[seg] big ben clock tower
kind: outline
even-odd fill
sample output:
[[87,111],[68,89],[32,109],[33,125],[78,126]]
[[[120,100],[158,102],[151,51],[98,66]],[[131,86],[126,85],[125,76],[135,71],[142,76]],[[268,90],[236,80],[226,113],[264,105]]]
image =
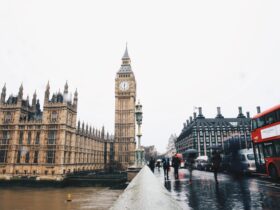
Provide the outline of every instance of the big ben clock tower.
[[135,151],[136,147],[135,136],[135,111],[136,89],[136,83],[135,78],[130,65],[131,61],[126,47],[125,53],[122,58],[122,64],[119,70],[116,75],[115,84],[115,160],[122,164],[126,168],[134,163],[135,159]]

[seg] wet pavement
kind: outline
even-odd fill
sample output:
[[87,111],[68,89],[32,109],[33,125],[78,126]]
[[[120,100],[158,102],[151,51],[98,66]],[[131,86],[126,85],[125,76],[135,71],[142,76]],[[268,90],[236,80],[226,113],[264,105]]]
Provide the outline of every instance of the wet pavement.
[[243,209],[248,210],[263,209],[267,210],[280,209],[280,183],[274,183],[269,180],[264,180],[254,177],[245,177],[241,179],[236,179],[226,174],[218,174],[219,185],[215,183],[213,173],[209,172],[194,170],[191,185],[189,182],[189,171],[185,169],[179,169],[179,179],[175,181],[172,170],[170,173],[170,180],[166,181],[164,180],[163,171],[155,169],[155,175],[171,194],[180,204],[185,209],[189,209],[198,210],[205,209],[209,210],[213,209],[222,210]]

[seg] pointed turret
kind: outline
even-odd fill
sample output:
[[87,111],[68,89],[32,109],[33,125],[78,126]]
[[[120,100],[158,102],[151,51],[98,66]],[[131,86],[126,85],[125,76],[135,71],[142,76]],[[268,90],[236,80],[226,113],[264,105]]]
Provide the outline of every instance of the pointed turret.
[[131,66],[130,64],[131,62],[128,52],[127,44],[126,47],[124,54],[122,58],[122,63],[121,67],[119,71],[121,73],[127,73],[133,71],[131,70]]
[[19,89],[18,96],[18,100],[21,101],[23,96],[23,85],[22,83]]
[[28,107],[29,105],[29,95],[27,95],[26,104]]
[[128,52],[127,44],[126,42],[126,47],[124,55],[123,54],[122,60],[126,59],[130,59]]
[[5,103],[6,91],[6,83],[5,83],[2,89],[1,98],[0,104],[1,103],[5,104],[3,103]]
[[48,103],[49,99],[50,92],[50,88],[49,81],[48,81],[45,92],[44,103]]
[[101,138],[104,139],[105,137],[105,129],[103,125],[101,133]]
[[36,97],[37,99],[36,89],[33,95],[32,102],[32,107],[35,108],[36,106]]
[[68,82],[66,81],[64,88],[64,94],[68,94]]
[[78,93],[76,88],[74,95],[74,97],[73,104],[76,109],[77,108],[78,98]]

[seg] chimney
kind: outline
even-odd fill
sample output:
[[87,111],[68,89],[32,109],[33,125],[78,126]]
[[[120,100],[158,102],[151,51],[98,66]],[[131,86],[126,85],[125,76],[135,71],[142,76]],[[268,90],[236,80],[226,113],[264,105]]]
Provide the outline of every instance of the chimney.
[[217,107],[217,115],[221,115],[221,108],[219,107]]
[[187,122],[187,126],[190,124],[188,119]]
[[245,117],[242,112],[242,107],[240,107],[242,106],[238,107],[239,113],[237,117],[238,118],[245,118]]
[[196,119],[197,115],[195,111],[193,114],[193,118]]
[[192,117],[190,115],[189,121],[190,119],[190,123],[192,123]]
[[246,112],[247,119],[248,118],[250,118],[250,112]]
[[201,118],[200,119],[205,117],[203,116],[202,111],[202,107],[200,107],[198,108],[199,112],[197,118]]
[[239,114],[242,114],[242,107],[238,107],[239,110]]
[[197,108],[199,109],[199,114],[201,117],[202,113],[202,107]]
[[261,113],[261,109],[260,106],[255,107],[257,108],[257,112],[258,114]]

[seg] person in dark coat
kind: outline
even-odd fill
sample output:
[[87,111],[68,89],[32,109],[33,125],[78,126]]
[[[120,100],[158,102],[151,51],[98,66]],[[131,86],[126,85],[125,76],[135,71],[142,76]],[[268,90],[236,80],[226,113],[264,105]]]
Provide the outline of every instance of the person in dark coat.
[[174,173],[175,179],[178,179],[178,171],[180,164],[180,160],[178,156],[177,155],[176,153],[172,158],[172,165],[174,169]]
[[195,154],[189,154],[187,160],[187,164],[189,171],[189,175],[190,173],[189,178],[189,183],[192,183],[192,172],[194,167],[195,159]]
[[221,161],[221,158],[220,153],[214,150],[212,153],[212,168],[214,173],[214,177],[217,184],[218,182],[217,176]]
[[170,168],[170,162],[169,158],[163,158],[162,161],[164,173],[165,180],[166,178],[168,181],[169,177],[168,175]]
[[151,157],[149,162],[149,166],[152,172],[154,173],[155,163],[155,159],[152,157]]

